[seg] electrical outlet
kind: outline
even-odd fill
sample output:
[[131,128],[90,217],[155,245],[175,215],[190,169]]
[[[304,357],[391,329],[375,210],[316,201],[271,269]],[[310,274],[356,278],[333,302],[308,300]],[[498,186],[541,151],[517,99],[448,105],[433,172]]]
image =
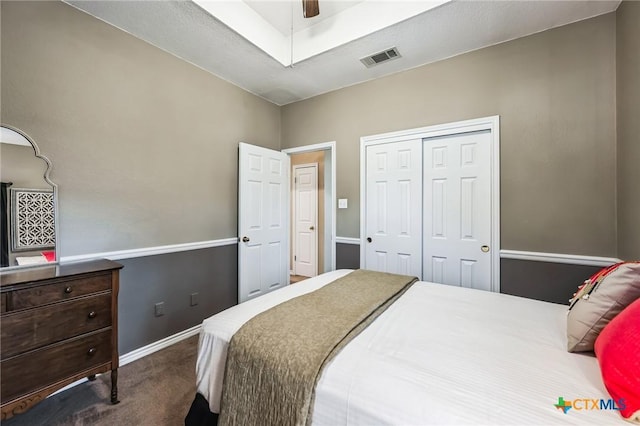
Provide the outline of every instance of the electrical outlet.
[[197,292],[190,294],[191,299],[190,302],[191,307],[192,306],[194,306],[198,305],[198,299],[199,293]]
[[155,304],[155,316],[160,316],[164,315],[164,302],[160,302]]

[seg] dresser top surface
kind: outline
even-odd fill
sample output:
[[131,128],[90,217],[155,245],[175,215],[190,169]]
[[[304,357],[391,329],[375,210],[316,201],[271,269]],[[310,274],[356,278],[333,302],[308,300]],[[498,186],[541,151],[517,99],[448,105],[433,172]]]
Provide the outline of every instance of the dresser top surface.
[[90,273],[119,269],[124,266],[119,263],[105,259],[94,260],[64,264],[58,264],[33,268],[8,271],[0,273],[0,286],[5,286],[28,282],[34,282],[61,277],[66,277]]

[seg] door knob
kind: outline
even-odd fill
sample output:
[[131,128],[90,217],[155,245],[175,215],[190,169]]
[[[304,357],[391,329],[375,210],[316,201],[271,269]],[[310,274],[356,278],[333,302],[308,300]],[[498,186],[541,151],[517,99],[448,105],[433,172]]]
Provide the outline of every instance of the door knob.
[[247,237],[245,235],[242,239],[243,243],[244,241],[245,243],[250,241],[251,240]]
[[371,243],[372,242],[372,238],[371,237],[367,237],[367,242]]
[[309,229],[309,230],[313,230],[312,231],[316,228],[314,226],[310,226]]
[[484,245],[482,246],[481,247],[481,251],[485,253],[489,252],[490,248],[488,245]]

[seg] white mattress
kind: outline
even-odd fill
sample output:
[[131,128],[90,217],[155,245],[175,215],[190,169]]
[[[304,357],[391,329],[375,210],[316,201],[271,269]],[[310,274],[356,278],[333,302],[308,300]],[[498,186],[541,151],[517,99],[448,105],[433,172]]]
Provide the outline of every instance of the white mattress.
[[[601,381],[597,360],[593,356],[566,353],[566,306],[476,290],[422,282],[416,284],[348,345],[325,367],[317,386],[312,420],[315,425],[428,424],[618,424],[624,422],[617,412],[610,410],[570,410],[565,414],[554,406],[558,399],[610,399]],[[201,333],[197,367],[197,390],[209,401],[212,412],[218,412],[228,343],[232,335],[251,317],[283,301],[316,289],[351,271],[341,270],[321,275],[233,307],[204,321]]]

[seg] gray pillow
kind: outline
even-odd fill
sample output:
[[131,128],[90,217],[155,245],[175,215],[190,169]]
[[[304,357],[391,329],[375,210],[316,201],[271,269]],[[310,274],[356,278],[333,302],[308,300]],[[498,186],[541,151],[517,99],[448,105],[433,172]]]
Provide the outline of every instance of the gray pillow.
[[626,262],[611,267],[609,271],[603,271],[586,281],[571,301],[567,321],[567,346],[569,352],[592,351],[597,337],[603,328],[619,313],[627,306],[640,297],[640,261]]

